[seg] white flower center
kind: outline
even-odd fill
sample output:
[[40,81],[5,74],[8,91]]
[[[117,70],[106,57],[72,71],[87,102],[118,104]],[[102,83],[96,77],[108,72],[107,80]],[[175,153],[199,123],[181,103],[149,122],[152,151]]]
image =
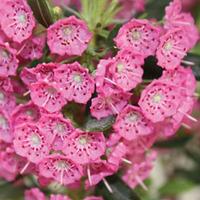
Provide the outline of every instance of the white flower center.
[[168,42],[165,43],[164,48],[166,51],[170,51],[173,47],[173,44],[172,43],[168,41]]
[[63,170],[68,168],[68,164],[64,161],[57,161],[56,164],[56,169],[59,170]]
[[75,74],[73,77],[74,81],[78,83],[81,83],[82,82],[82,78],[79,74]]
[[81,145],[85,145],[89,142],[88,141],[86,137],[80,137],[79,140],[79,144]]
[[9,54],[6,50],[2,50],[1,53],[2,57],[6,59],[9,58]]
[[26,21],[26,15],[25,14],[22,14],[18,15],[18,22],[22,24],[24,24]]
[[133,112],[131,113],[130,113],[128,117],[129,121],[133,122],[137,121],[139,116],[135,113]]
[[156,103],[160,103],[162,99],[162,95],[158,94],[155,94],[153,97],[153,102]]
[[0,93],[0,102],[3,102],[5,98],[4,94],[1,92]]
[[37,134],[33,133],[31,136],[30,141],[31,141],[31,145],[35,147],[38,147],[41,143],[41,139],[40,138]]
[[65,36],[69,36],[72,32],[72,28],[69,26],[64,28],[63,29],[63,33]]
[[7,121],[1,114],[0,116],[0,127],[4,129],[7,128],[8,124],[7,125]]
[[65,126],[63,124],[59,123],[58,122],[55,126],[55,131],[57,131],[59,133],[64,133],[65,131]]
[[136,41],[140,39],[141,37],[141,35],[139,31],[135,30],[133,30],[132,33],[132,39]]
[[121,73],[122,72],[124,67],[122,63],[118,63],[120,64],[117,64],[117,69],[118,73]]

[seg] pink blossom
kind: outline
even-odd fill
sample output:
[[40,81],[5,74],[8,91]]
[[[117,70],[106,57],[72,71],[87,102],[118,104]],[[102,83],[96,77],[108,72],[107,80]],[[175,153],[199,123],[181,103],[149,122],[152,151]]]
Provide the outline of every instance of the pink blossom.
[[58,88],[57,84],[55,83],[51,83],[51,84],[44,81],[38,81],[38,82],[31,84],[30,88],[31,94],[31,98],[34,103],[35,104],[40,107],[51,113],[56,112],[61,110],[61,109],[67,102],[62,95]]
[[132,20],[121,27],[117,36],[114,40],[118,48],[122,49],[126,48],[131,49],[135,52],[137,52],[146,57],[154,54],[159,43],[158,39],[160,35],[160,30],[159,28],[152,25],[150,24],[152,23],[147,20],[139,19],[132,19]]
[[33,28],[35,27],[35,20],[33,16],[33,14],[30,8],[25,0],[14,0],[16,1],[8,0],[2,0],[0,6],[0,13],[1,19],[0,21],[1,27],[4,32],[8,37],[12,38],[13,41],[20,43],[27,39],[31,36]]
[[52,155],[48,157],[39,164],[39,170],[41,175],[47,178],[51,178],[59,182],[60,183],[65,185],[73,183],[80,179],[82,175],[83,171],[81,166],[75,163],[66,157],[65,156],[57,155]]
[[46,39],[44,33],[43,35],[35,36],[33,36],[20,45],[19,53],[18,53],[21,57],[25,59],[29,59],[32,60],[41,58],[43,54],[43,50],[45,46]]
[[139,184],[143,186],[145,189],[145,186],[142,181],[146,179],[149,175],[153,167],[153,162],[156,158],[157,155],[156,152],[152,152],[143,162],[136,163],[135,162],[133,166],[128,169],[122,177],[122,178],[127,185],[132,188],[134,188]]
[[195,92],[197,84],[197,82],[191,68],[189,67],[185,68],[179,65],[175,71],[164,71],[162,76],[161,79],[167,82],[171,82],[174,86],[178,86],[181,90],[184,96],[185,95],[193,96]]
[[141,136],[151,134],[153,131],[153,124],[143,115],[142,110],[138,107],[133,106],[131,105],[127,105],[120,113],[117,117],[114,127],[115,131],[123,137],[128,140],[134,140]]
[[5,44],[0,44],[0,76],[5,76],[14,75],[16,74],[16,70],[18,66],[18,62],[19,62],[17,58],[16,57],[16,51],[10,47],[8,43],[3,43]]
[[20,77],[23,82],[26,86],[29,86],[31,83],[35,83],[37,80],[36,74],[34,73],[32,68],[30,68],[24,67],[21,72],[20,75]]
[[49,135],[52,141],[52,148],[55,150],[62,150],[64,145],[64,142],[69,136],[71,134],[75,131],[75,129],[72,124],[70,120],[63,118],[63,116],[62,115],[54,114],[43,114],[40,120],[38,125],[39,125],[41,130]]
[[48,139],[49,141],[48,135],[42,132],[41,131],[35,124],[27,123],[25,124],[23,124],[16,127],[14,131],[14,140],[13,142],[16,153],[23,157],[26,157],[29,161],[34,163],[38,163],[44,159],[48,154],[50,150],[49,147],[50,145]]
[[85,51],[92,36],[92,35],[89,31],[87,26],[84,21],[78,19],[74,16],[72,16],[67,18],[61,19],[59,20],[48,28],[47,35],[47,42],[50,49],[52,53],[58,54],[62,56],[65,55],[71,56],[74,55],[79,55],[79,56]]
[[46,200],[46,198],[44,194],[37,188],[32,188],[30,189],[25,191],[25,195],[24,200]]
[[172,85],[168,82],[168,83],[155,80],[142,91],[141,97],[139,101],[139,105],[144,115],[153,122],[157,122],[162,121],[167,117],[169,117],[175,114],[182,100],[179,88]]
[[121,9],[117,16],[117,18],[122,19],[128,20],[133,16],[134,16],[135,13],[136,15],[136,12],[140,12],[144,11],[145,7],[145,0],[119,0],[121,7]]
[[89,196],[83,199],[86,200],[103,200],[103,198],[101,197],[93,196]]
[[78,103],[81,103],[86,104],[89,99],[91,98],[92,94],[94,91],[94,81],[92,77],[89,73],[87,69],[81,66],[78,62],[73,62],[75,63],[62,65],[57,69],[55,71],[55,80],[57,81],[63,95],[68,101],[72,101],[73,100]]
[[16,106],[11,115],[12,124],[15,126],[21,124],[25,122],[37,122],[39,120],[40,116],[40,111],[38,107],[31,101],[30,101],[26,104],[20,104],[17,106]]
[[60,194],[54,195],[53,194],[50,196],[50,200],[71,200],[68,196],[58,195]]
[[5,91],[8,92],[13,92],[13,86],[11,81],[10,78],[6,77],[1,77],[0,75],[0,88]]
[[84,132],[77,130],[77,131],[71,134],[65,141],[65,146],[63,150],[67,157],[71,159],[75,162],[81,164],[85,164],[89,163],[98,159],[104,154],[105,150],[105,138],[102,132]]
[[110,175],[114,174],[114,170],[110,167],[112,166],[104,160],[99,160],[93,163],[89,163],[91,164],[89,165],[87,170],[89,170],[89,174],[88,178],[85,182],[85,187],[88,188],[92,186],[94,186],[96,185],[101,181],[107,176],[112,176]]
[[128,104],[128,100],[130,99],[131,94],[126,92],[116,92],[111,90],[110,91],[108,87],[107,90],[99,93],[98,96],[92,99],[92,104],[90,108],[92,116],[93,116],[98,119],[112,115],[119,114],[124,107]]
[[180,29],[175,29],[167,31],[160,39],[160,43],[157,50],[156,55],[156,56],[158,60],[158,65],[168,70],[173,70],[179,66],[183,57],[185,56],[187,51],[188,51],[188,45],[187,47],[188,41],[188,39],[185,34],[183,30],[179,28]]
[[8,143],[12,143],[13,135],[13,129],[10,117],[6,112],[0,109],[0,140],[2,140]]
[[107,85],[105,84],[110,84],[120,88],[125,91],[128,91],[134,88],[141,82],[142,82],[143,69],[141,67],[144,63],[144,57],[136,53],[134,53],[129,50],[122,50],[118,52],[117,56],[111,59],[105,60],[101,60],[98,66],[97,65],[97,70],[95,75],[96,77],[96,83],[97,87],[103,87]]
[[[199,32],[196,26],[193,18],[191,14],[189,13],[183,12],[183,4],[181,0],[174,0],[166,7],[165,11],[166,11],[164,19],[165,19],[165,23],[164,26],[166,29],[179,28],[183,29],[186,33],[186,36],[188,39],[189,40],[188,47],[191,48],[196,44],[200,37],[199,36]],[[192,2],[191,0],[190,2]]]

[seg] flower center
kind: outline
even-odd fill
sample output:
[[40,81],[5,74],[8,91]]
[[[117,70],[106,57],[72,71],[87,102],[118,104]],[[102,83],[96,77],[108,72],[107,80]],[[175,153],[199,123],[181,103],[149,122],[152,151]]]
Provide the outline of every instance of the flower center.
[[56,165],[56,169],[59,170],[67,169],[68,168],[68,164],[64,161],[57,161]]
[[21,14],[17,16],[19,17],[17,19],[19,23],[24,24],[26,21],[26,15],[25,14]]
[[7,128],[7,121],[1,114],[0,116],[0,127],[4,129]]
[[166,51],[170,51],[172,49],[173,45],[172,43],[168,41],[168,42],[165,43],[164,48]]
[[65,131],[65,126],[63,124],[59,123],[58,122],[55,126],[55,131],[57,131],[59,133],[64,133]]
[[4,94],[1,92],[0,93],[0,101],[3,102],[5,98]]
[[33,133],[31,136],[30,141],[31,139],[31,145],[35,147],[38,147],[41,143],[41,139],[40,138],[37,134]]
[[33,111],[31,110],[27,110],[26,113],[28,116],[33,116]]
[[130,113],[128,117],[129,121],[133,122],[137,121],[139,116],[135,113],[133,112],[131,113]]
[[79,140],[79,144],[82,145],[86,145],[88,143],[88,139],[87,138],[83,136],[84,137],[80,137]]
[[124,67],[122,63],[118,63],[120,64],[117,64],[117,69],[118,73],[121,73],[122,72]]
[[10,58],[9,57],[9,53],[5,50],[2,50],[1,53],[2,57],[6,59]]
[[47,90],[48,93],[52,95],[54,95],[56,93],[56,89],[52,87],[48,87]]
[[141,37],[141,35],[139,31],[135,30],[133,30],[132,33],[132,39],[136,41],[140,39]]
[[72,32],[72,28],[69,26],[64,28],[63,29],[63,33],[65,36],[69,36]]
[[77,83],[81,83],[82,82],[82,78],[79,74],[75,74],[73,77],[73,80]]
[[158,94],[155,94],[153,97],[153,102],[156,103],[160,103],[162,99],[162,95]]

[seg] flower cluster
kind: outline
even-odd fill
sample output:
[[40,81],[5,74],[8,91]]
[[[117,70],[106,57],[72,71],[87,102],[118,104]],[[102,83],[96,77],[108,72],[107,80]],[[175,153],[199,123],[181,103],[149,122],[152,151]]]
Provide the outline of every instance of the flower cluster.
[[[186,118],[195,121],[197,120],[190,115],[195,101],[194,94],[196,86],[196,81],[191,69],[182,66],[184,56],[195,45],[200,37],[191,14],[183,12],[181,0],[174,0],[166,9],[163,27],[156,21],[134,18],[121,27],[114,41],[118,49],[117,54],[111,57],[106,56],[98,62],[96,69],[92,74],[88,69],[86,63],[81,61],[93,35],[83,20],[73,16],[60,19],[46,29],[46,31],[36,35],[37,23],[26,0],[1,0],[0,5],[0,23],[1,27],[0,38],[0,176],[9,181],[13,181],[19,174],[28,175],[35,175],[40,186],[46,186],[53,182],[57,182],[64,186],[78,188],[84,183],[85,189],[89,189],[103,181],[111,193],[112,189],[105,178],[114,174],[121,170],[123,181],[132,188],[140,184],[145,190],[147,186],[142,182],[149,176],[157,153],[151,148],[157,139],[174,135]],[[87,130],[65,113],[65,108],[72,104],[80,105],[87,118],[88,114],[99,122],[113,115],[115,121],[109,130]],[[157,63],[162,69],[162,77],[152,80],[148,85],[144,84],[144,67],[145,59],[151,55],[157,58]],[[25,199],[31,199],[46,200],[45,196],[38,188],[33,188],[25,192]],[[49,200],[69,200],[70,198],[66,196],[52,194]],[[43,49],[49,50],[50,63],[42,58],[46,55]],[[85,200],[102,200],[102,197],[86,197]],[[73,60],[66,63],[58,61],[64,58]],[[34,60],[39,61],[37,65],[32,66]]]

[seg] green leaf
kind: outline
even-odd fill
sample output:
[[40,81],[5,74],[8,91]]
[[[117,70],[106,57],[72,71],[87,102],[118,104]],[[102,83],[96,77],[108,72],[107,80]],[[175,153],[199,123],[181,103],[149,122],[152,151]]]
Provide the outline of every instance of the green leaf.
[[170,0],[160,0],[155,2],[154,0],[149,0],[148,4],[146,6],[145,12],[147,12],[147,17],[150,18],[155,18],[159,20],[161,20],[163,17],[165,13],[165,7],[169,4]]
[[51,5],[50,0],[28,0],[28,2],[33,12],[35,17],[38,21],[41,24],[45,27],[47,28],[50,25],[54,23],[54,14],[53,7]]
[[24,188],[23,187],[19,187],[15,186],[11,183],[6,183],[0,186],[0,199],[5,200],[23,200],[24,190]]
[[134,191],[130,188],[117,176],[113,176],[111,177],[107,177],[106,179],[113,191],[111,194],[105,186],[103,182],[100,183],[96,188],[96,194],[103,197],[106,200],[140,200],[140,199]]
[[156,142],[154,146],[158,148],[179,148],[185,146],[192,138],[192,136],[190,135],[182,135],[184,136],[179,137],[181,136],[178,136],[174,138],[162,141],[160,141]]
[[159,189],[159,191],[162,197],[163,196],[175,196],[187,191],[193,188],[195,185],[194,183],[186,179],[181,178],[177,178],[173,180],[171,180],[168,182],[163,186]]
[[103,118],[99,120],[96,119],[91,117],[92,116],[89,116],[86,121],[84,125],[84,129],[87,131],[105,131],[111,128],[113,123],[115,122],[115,118],[114,116],[110,116],[105,118]]
[[113,48],[114,44],[115,46],[113,39],[117,36],[118,32],[122,25],[123,24],[117,24],[112,30],[109,35],[108,35],[106,44],[110,47]]

